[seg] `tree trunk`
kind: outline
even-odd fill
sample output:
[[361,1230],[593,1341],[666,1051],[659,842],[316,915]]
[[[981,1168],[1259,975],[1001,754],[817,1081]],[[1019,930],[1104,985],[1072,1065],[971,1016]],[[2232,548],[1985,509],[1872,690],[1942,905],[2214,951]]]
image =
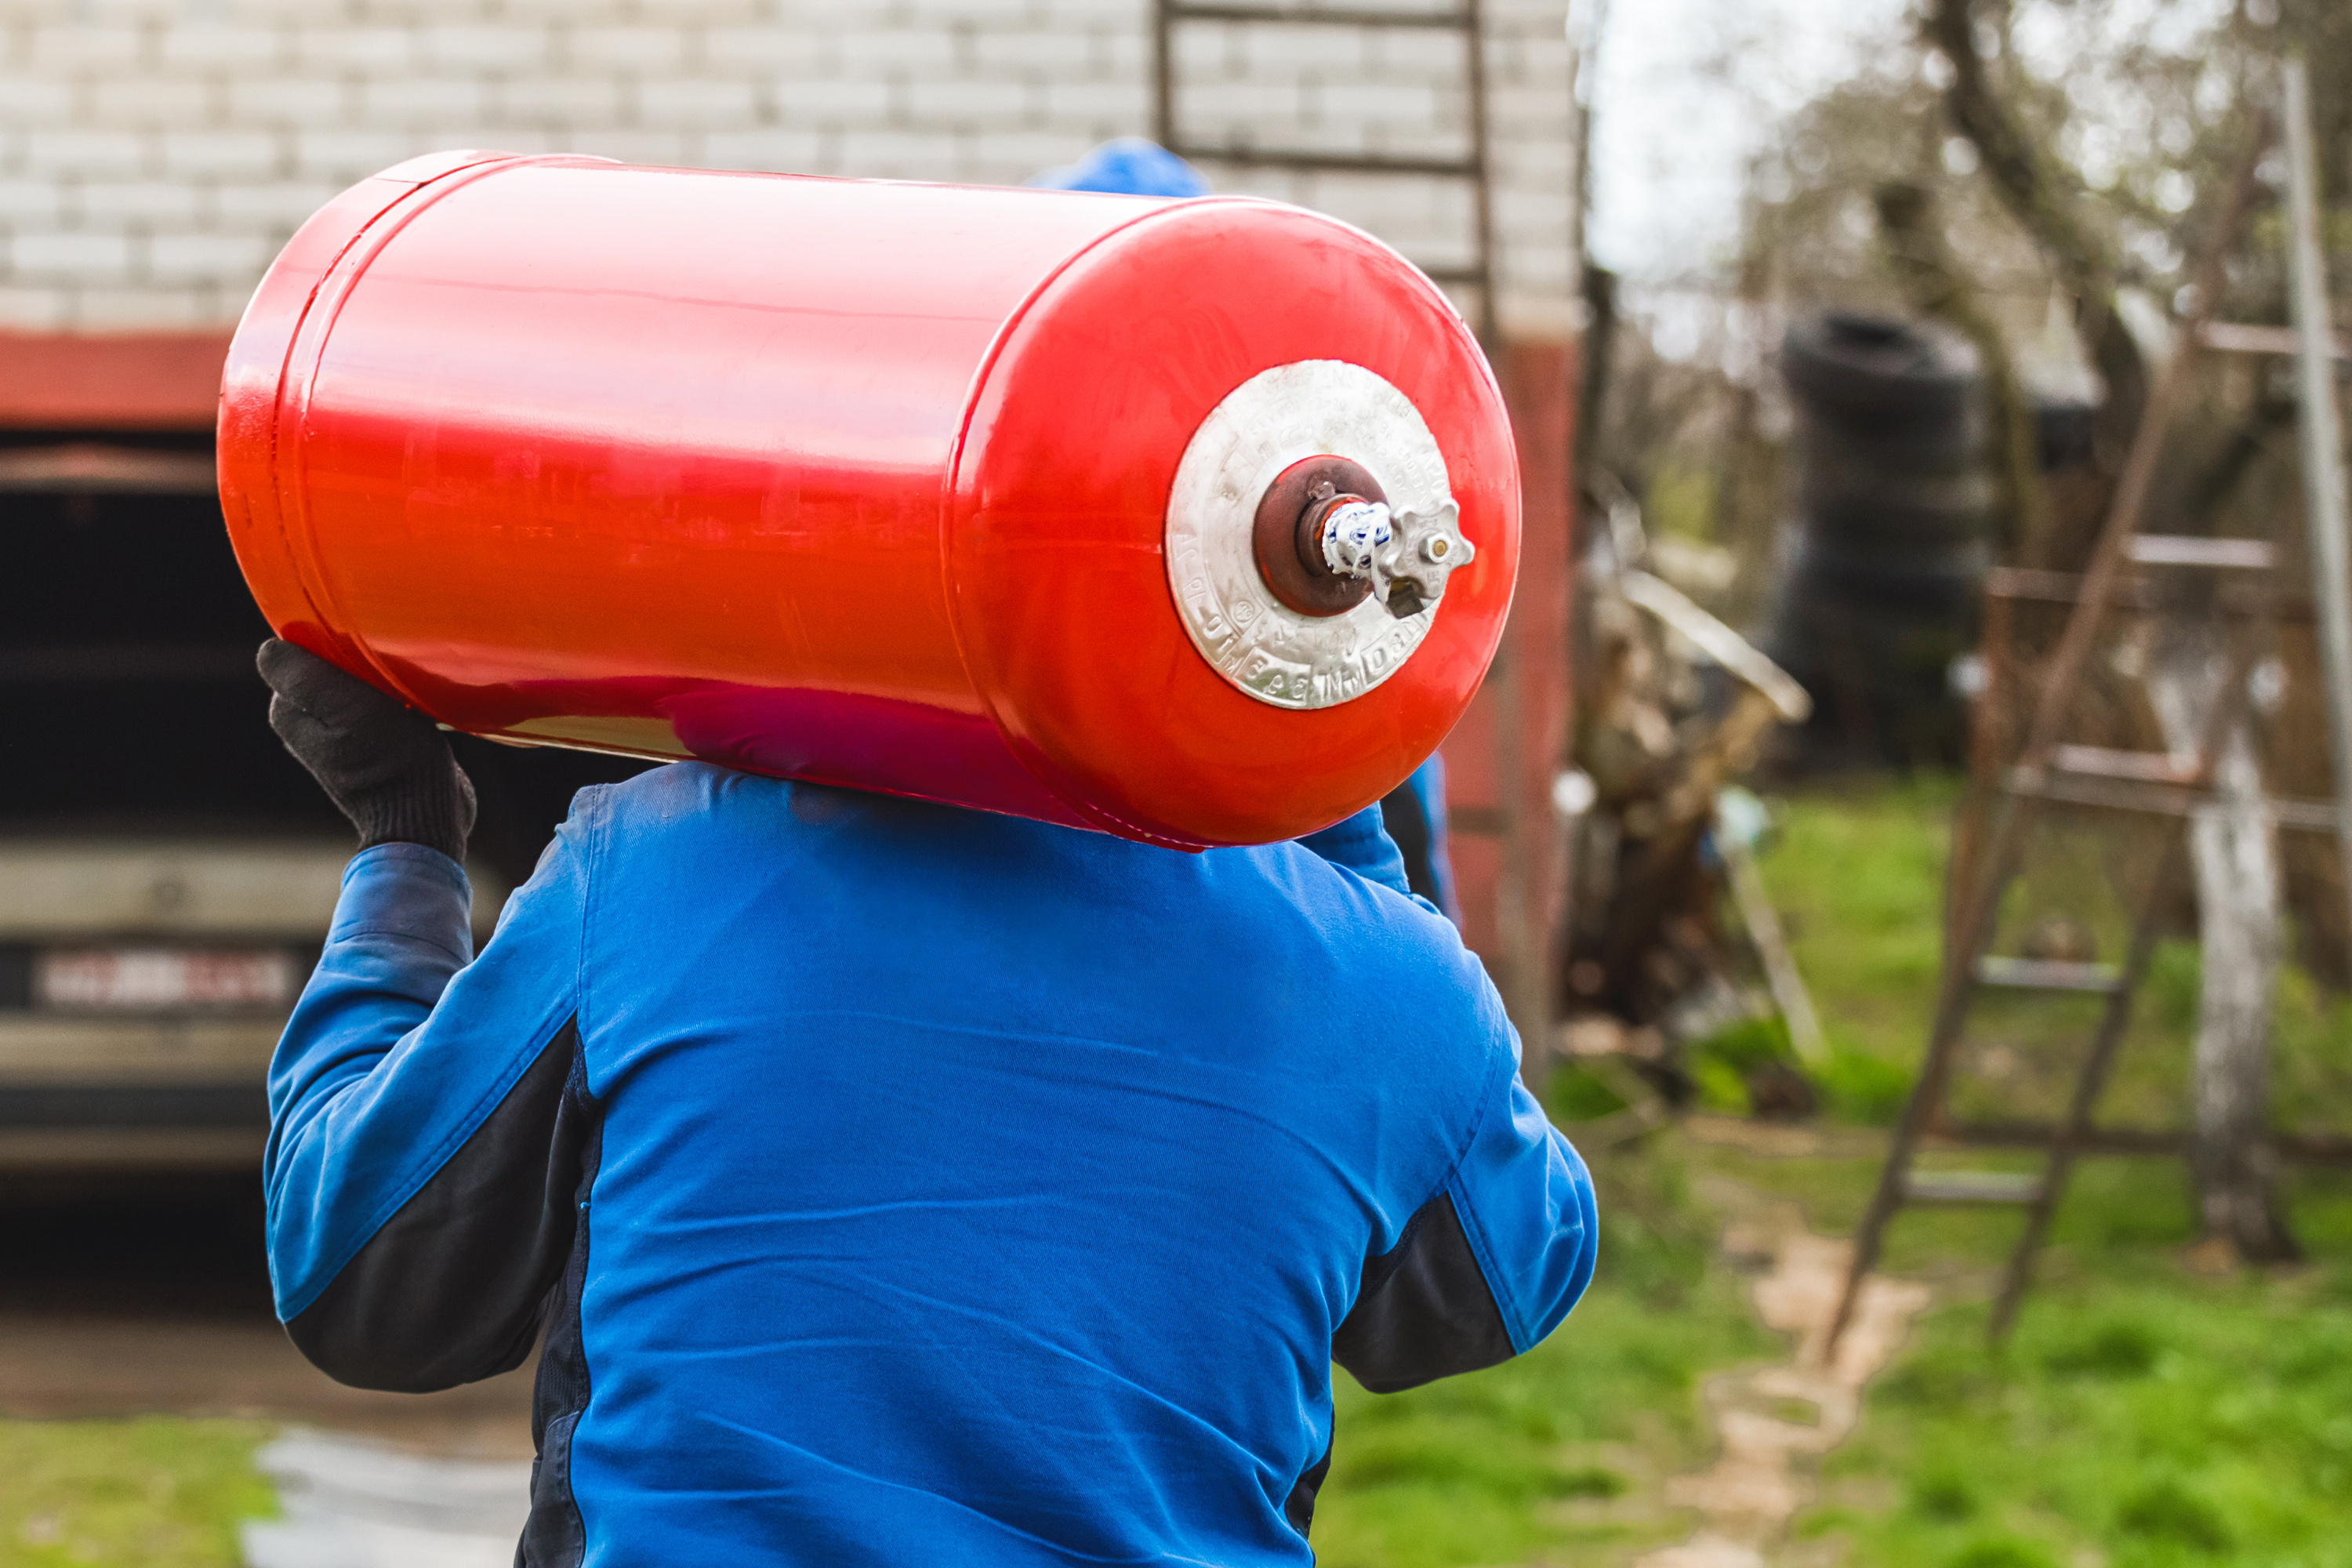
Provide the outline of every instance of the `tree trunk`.
[[1932,191],[1909,181],[1881,184],[1875,194],[1883,252],[1898,286],[1912,310],[1949,325],[1974,343],[1979,356],[1987,425],[1987,454],[2000,500],[1995,539],[2002,562],[2047,559],[2050,553],[2045,500],[2038,464],[2034,416],[1999,321],[1985,309],[1962,264],[1945,239]]
[[[1953,125],[1975,146],[1994,193],[2039,248],[2073,303],[2076,331],[2105,387],[2095,426],[2099,466],[2110,475],[2119,470],[2136,433],[2151,386],[2148,369],[2118,309],[2113,260],[2099,235],[2080,212],[2082,178],[2051,150],[2052,135],[2036,134],[2011,100],[2023,81],[2003,88],[1976,47],[1977,25],[1995,9],[1973,0],[1927,0],[1920,18],[1926,40],[1946,57],[1954,72],[1944,103]],[[2023,561],[2030,565],[2079,572],[2092,536],[2052,525],[2037,539],[2024,541]]]
[[[2281,872],[2275,821],[2264,795],[2243,702],[2227,726],[2212,778],[2216,802],[2198,808],[2189,826],[2190,859],[2198,902],[2201,953],[2200,1022],[2194,1059],[2191,1174],[2205,1240],[2227,1245],[2247,1262],[2280,1261],[2299,1256],[2274,1197],[2275,1162],[2269,1137],[2268,1037],[2271,998],[2281,956]],[[2168,748],[2177,755],[2191,754],[2200,743],[2227,669],[2221,633],[2211,623],[2170,626],[2158,637],[2147,689]]]

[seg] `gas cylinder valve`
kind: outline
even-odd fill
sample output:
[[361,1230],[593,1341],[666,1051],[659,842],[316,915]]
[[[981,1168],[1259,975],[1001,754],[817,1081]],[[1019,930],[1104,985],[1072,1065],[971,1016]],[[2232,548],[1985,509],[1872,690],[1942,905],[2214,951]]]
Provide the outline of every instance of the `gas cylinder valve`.
[[1377,553],[1392,544],[1393,533],[1389,508],[1383,503],[1349,496],[1326,509],[1321,521],[1320,552],[1327,565],[1337,575],[1351,578],[1374,577]]
[[1475,558],[1475,549],[1459,530],[1457,505],[1449,499],[1430,514],[1406,512],[1393,517],[1391,542],[1376,553],[1371,566],[1375,595],[1394,617],[1403,618],[1419,613],[1442,596],[1448,575]]
[[1331,572],[1340,578],[1370,581],[1372,595],[1398,619],[1419,614],[1442,595],[1448,574],[1472,559],[1475,552],[1458,529],[1458,508],[1449,500],[1431,514],[1395,514],[1382,502],[1324,494],[1316,498],[1324,507],[1319,524],[1320,554]]
[[1440,598],[1451,570],[1470,561],[1474,552],[1458,527],[1458,507],[1438,488],[1425,513],[1399,507],[1368,468],[1348,458],[1326,455],[1294,461],[1263,491],[1255,514],[1251,547],[1263,585],[1276,603],[1311,620],[1344,616],[1374,598],[1397,620],[1416,616]]

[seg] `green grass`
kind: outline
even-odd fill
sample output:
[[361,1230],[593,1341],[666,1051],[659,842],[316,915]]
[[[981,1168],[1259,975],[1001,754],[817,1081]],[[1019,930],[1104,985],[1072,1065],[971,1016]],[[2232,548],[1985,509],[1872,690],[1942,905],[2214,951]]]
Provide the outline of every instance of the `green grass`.
[[1759,867],[1787,930],[1793,956],[1815,997],[1827,1039],[1837,1059],[1824,1084],[1845,1114],[1867,1121],[1891,1120],[1919,1054],[1940,963],[1940,915],[1949,817],[1958,795],[1951,782],[1934,778],[1910,784],[1818,791],[1775,803],[1778,830],[1759,857]]
[[2220,1563],[2328,1568],[2352,1564],[2352,1279],[2331,1270],[2284,1281],[2187,1279],[2160,1256],[2110,1254],[2039,1292],[2003,1353],[1987,1352],[1980,1305],[1944,1310],[1926,1321],[1916,1344],[1872,1390],[1861,1432],[1825,1466],[1824,1503],[1800,1522],[1800,1535],[1845,1535],[1853,1568],[2079,1563],[2094,1552],[2112,1568],[2157,1568]]
[[1320,1568],[1454,1568],[1598,1549],[1612,1556],[1682,1534],[1681,1521],[1654,1508],[1627,1507],[1628,1494],[1654,1496],[1661,1477],[1703,1460],[1709,1439],[1696,1394],[1706,1370],[1776,1354],[1776,1339],[1756,1326],[1739,1279],[1711,1257],[1711,1215],[1691,1195],[1671,1138],[1641,1157],[1595,1162],[1602,1219],[1600,1274],[1564,1327],[1533,1352],[1487,1371],[1397,1394],[1370,1395],[1339,1373],[1333,1465],[1318,1508],[1313,1538]]
[[0,1568],[78,1568],[89,1564],[135,1564],[142,1568],[233,1568],[240,1562],[236,1523],[276,1513],[275,1495],[252,1468],[252,1453],[268,1435],[265,1424],[241,1420],[186,1420],[158,1416],[120,1421],[0,1421]]
[[[1759,864],[1790,931],[1791,951],[1814,995],[1834,1059],[1819,1076],[1832,1115],[1883,1126],[1897,1112],[1924,1048],[1940,968],[1945,862],[1960,790],[1954,780],[1928,777],[1900,784],[1871,784],[1812,791],[1776,803],[1779,827]],[[2097,1017],[2097,1000],[1980,993],[1951,1102],[1961,1116],[2056,1117]],[[2157,847],[2147,836],[2053,817],[2036,832],[2025,875],[2004,904],[1995,951],[2017,952],[2024,931],[2045,917],[2064,917],[2093,933],[2101,960],[2118,961],[2127,942],[2129,906]],[[2162,942],[2140,994],[2102,1111],[2110,1123],[2147,1127],[2181,1126],[2199,1006],[2199,952],[2185,934]],[[2282,973],[2274,1002],[2274,1069],[2281,1125],[2308,1131],[2352,1126],[2352,999],[2327,996],[2298,968]]]
[[[2093,1160],[2079,1168],[2013,1342],[1999,1354],[1986,1349],[1984,1296],[2017,1231],[2013,1212],[1910,1210],[1891,1233],[1886,1267],[1938,1281],[1951,1303],[1924,1318],[1914,1342],[1870,1393],[1859,1434],[1824,1466],[1824,1500],[1799,1524],[1801,1536],[1841,1536],[1852,1568],[2051,1568],[2090,1561],[2122,1568],[2227,1563],[2331,1568],[2352,1559],[2352,1176],[2310,1171],[2287,1183],[2293,1225],[2315,1264],[2301,1273],[2212,1282],[2184,1272],[2177,1256],[2196,1235],[2184,1170],[2172,1160]],[[1784,804],[1781,833],[1761,861],[1839,1058],[1829,1084],[1836,1109],[1851,1120],[1885,1121],[1923,1050],[1940,955],[1942,862],[1956,792],[1932,783],[1803,796]],[[1965,1113],[2053,1114],[2094,1019],[2093,1007],[1998,1000],[1978,1010],[1953,1101]],[[2111,1121],[2180,1127],[2200,980],[2194,942],[2171,939],[2159,949],[2103,1110]],[[2341,1132],[2352,1120],[2352,1006],[2289,970],[2275,995],[2273,1068],[2280,1125]],[[2042,914],[2061,913],[2091,929],[2105,959],[2123,950],[2126,906],[2116,889],[2148,850],[2058,824],[2038,841],[2037,868],[2003,908],[2006,942]],[[1876,1157],[1767,1162],[1710,1151],[1706,1170],[1798,1202],[1815,1227],[1841,1234],[1856,1223],[1876,1171]],[[2028,1170],[2031,1156],[1970,1154],[1927,1161]]]
[[[1822,1500],[1796,1521],[1800,1539],[1836,1537],[1847,1568],[2047,1568],[2089,1562],[2135,1568],[2231,1563],[2326,1568],[2352,1563],[2352,1174],[2304,1172],[2288,1184],[2297,1231],[2317,1263],[2303,1270],[2214,1281],[2186,1273],[2177,1260],[2195,1232],[2180,1166],[2162,1160],[2096,1160],[2080,1168],[2011,1342],[1997,1352],[1985,1342],[1985,1300],[2017,1231],[2011,1211],[1909,1210],[1890,1234],[1889,1268],[1937,1284],[1944,1302],[1919,1321],[1911,1342],[1868,1393],[1861,1428],[1823,1467]],[[1769,1159],[1712,1147],[1693,1161],[1698,1177],[1797,1202],[1816,1229],[1843,1233],[1857,1220],[1877,1167],[1874,1158]]]

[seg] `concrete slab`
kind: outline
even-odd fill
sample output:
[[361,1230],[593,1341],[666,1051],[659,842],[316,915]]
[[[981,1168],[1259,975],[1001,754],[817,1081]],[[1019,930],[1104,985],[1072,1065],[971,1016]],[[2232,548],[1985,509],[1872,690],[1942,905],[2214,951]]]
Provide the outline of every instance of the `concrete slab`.
[[278,1484],[284,1512],[282,1520],[247,1524],[240,1532],[247,1568],[508,1568],[528,1510],[529,1463],[464,1461],[408,1452],[373,1440],[298,1428],[261,1449],[256,1463]]

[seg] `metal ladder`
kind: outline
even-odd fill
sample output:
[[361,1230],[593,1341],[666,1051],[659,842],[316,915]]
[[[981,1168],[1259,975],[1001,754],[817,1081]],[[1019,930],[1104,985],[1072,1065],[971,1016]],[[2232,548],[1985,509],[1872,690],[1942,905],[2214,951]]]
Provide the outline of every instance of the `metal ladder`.
[[[1496,345],[1493,213],[1482,0],[1461,0],[1452,8],[1391,10],[1350,6],[1210,4],[1196,0],[1153,0],[1154,138],[1164,147],[1189,161],[1301,174],[1327,173],[1461,180],[1470,184],[1473,205],[1472,260],[1466,265],[1422,265],[1433,282],[1470,289],[1475,298],[1471,321],[1491,353]],[[1205,143],[1190,140],[1181,130],[1179,28],[1205,24],[1259,25],[1452,33],[1461,37],[1465,58],[1465,89],[1469,124],[1467,155],[1423,157]]]

